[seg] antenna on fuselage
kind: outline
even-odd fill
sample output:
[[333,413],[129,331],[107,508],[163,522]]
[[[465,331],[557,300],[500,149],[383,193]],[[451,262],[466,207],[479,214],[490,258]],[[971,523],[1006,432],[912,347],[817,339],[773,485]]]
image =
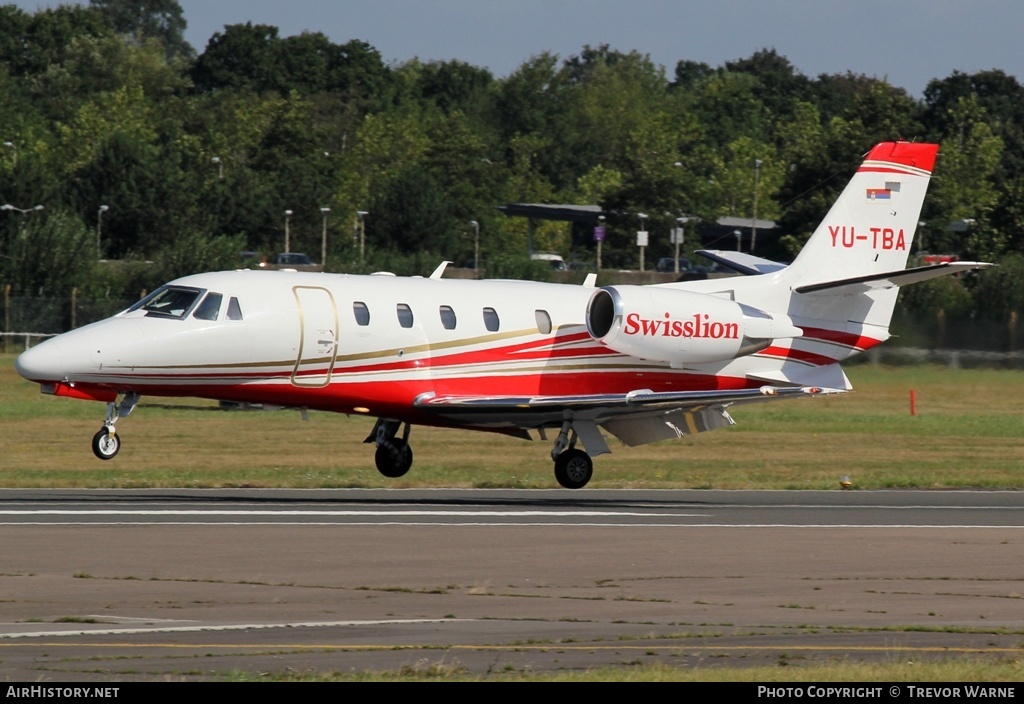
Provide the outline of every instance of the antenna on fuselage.
[[447,266],[452,262],[449,261],[442,261],[438,267],[434,271],[429,278],[434,279],[440,279]]

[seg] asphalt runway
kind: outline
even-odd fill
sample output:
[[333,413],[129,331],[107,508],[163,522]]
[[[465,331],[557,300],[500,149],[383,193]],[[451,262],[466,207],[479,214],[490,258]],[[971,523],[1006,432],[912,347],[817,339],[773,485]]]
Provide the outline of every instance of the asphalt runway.
[[971,657],[1020,658],[1024,653],[1024,492],[835,492],[408,490],[273,491],[269,490],[0,490],[0,676],[10,682],[215,680],[232,673],[397,671],[491,673],[566,670],[659,663],[681,668]]

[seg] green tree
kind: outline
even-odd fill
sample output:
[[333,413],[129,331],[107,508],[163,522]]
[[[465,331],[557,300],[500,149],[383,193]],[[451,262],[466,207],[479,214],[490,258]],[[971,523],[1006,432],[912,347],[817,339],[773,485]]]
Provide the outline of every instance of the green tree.
[[367,219],[366,234],[368,245],[375,249],[412,253],[431,253],[441,258],[453,258],[456,246],[454,221],[445,204],[442,190],[426,168],[420,165],[412,165],[390,180],[384,189],[371,201],[370,210],[372,217]]
[[250,23],[225,26],[224,32],[216,32],[192,66],[191,75],[197,89],[207,91],[223,89],[261,91],[277,90],[285,83],[280,58],[278,28],[268,25],[254,25]]
[[0,280],[11,285],[15,295],[34,295],[63,296],[86,277],[95,261],[95,234],[76,216],[62,209],[46,209],[23,215],[12,211],[4,214],[3,232],[5,241],[0,259]]
[[239,254],[244,248],[244,241],[241,237],[221,236],[209,237],[201,233],[184,233],[157,253],[158,266],[156,270],[161,281],[167,281],[184,276],[214,270],[234,269],[237,265]]
[[97,9],[61,4],[56,7],[39,10],[26,20],[25,14],[6,5],[0,11],[0,52],[0,61],[6,64],[11,75],[18,76],[44,73],[50,66],[63,63],[75,37],[88,36],[92,37],[113,36],[114,32],[107,20]]
[[558,56],[548,53],[542,53],[526,61],[514,72],[495,86],[496,111],[501,116],[499,126],[503,142],[507,144],[520,135],[543,135],[550,125],[557,120],[564,109],[564,102],[561,97],[563,82],[557,71]]
[[195,56],[195,51],[184,38],[187,23],[178,0],[90,0],[90,6],[98,10],[118,33],[141,43],[146,39],[153,38],[159,40],[164,49],[167,59],[179,58],[190,60]]
[[[944,140],[934,176],[934,185],[924,217],[939,226],[929,229],[933,234],[929,247],[934,251],[963,253],[969,257],[990,260],[999,256],[1005,247],[1005,241],[1000,232],[991,227],[990,216],[998,200],[995,178],[999,165],[1003,147],[1002,139],[994,135],[985,118],[985,111],[975,96],[960,98],[950,110],[949,120],[950,132]],[[957,220],[973,223],[962,233],[956,233],[944,225]]]
[[488,91],[494,80],[490,71],[459,61],[431,62],[420,65],[416,82],[421,100],[435,106],[445,114],[449,115],[456,111],[471,115],[478,115],[483,111]]

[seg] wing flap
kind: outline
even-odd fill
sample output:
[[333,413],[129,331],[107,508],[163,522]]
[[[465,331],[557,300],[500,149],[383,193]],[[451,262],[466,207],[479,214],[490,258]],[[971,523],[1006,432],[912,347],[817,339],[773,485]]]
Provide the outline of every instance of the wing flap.
[[695,411],[682,411],[654,416],[619,417],[603,422],[601,426],[627,446],[634,446],[664,440],[672,439],[733,425],[736,423],[722,405]]

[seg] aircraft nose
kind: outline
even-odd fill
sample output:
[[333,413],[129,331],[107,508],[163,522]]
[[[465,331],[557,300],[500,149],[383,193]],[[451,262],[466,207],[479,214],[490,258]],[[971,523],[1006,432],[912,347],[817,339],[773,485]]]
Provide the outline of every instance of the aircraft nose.
[[63,378],[66,372],[64,368],[64,356],[59,343],[56,339],[51,339],[25,351],[15,359],[15,369],[23,377],[31,381],[39,383],[50,381],[57,381]]

